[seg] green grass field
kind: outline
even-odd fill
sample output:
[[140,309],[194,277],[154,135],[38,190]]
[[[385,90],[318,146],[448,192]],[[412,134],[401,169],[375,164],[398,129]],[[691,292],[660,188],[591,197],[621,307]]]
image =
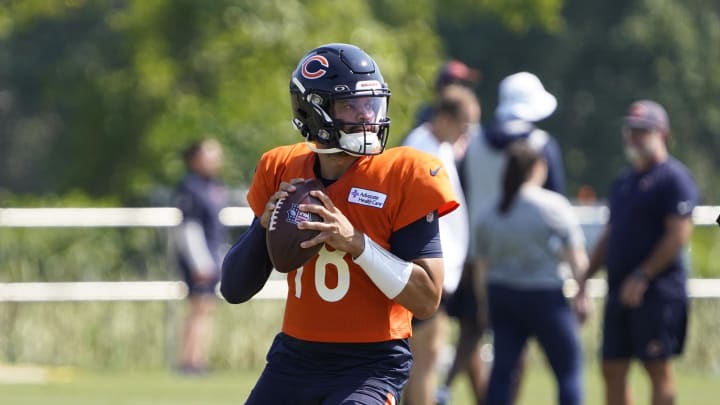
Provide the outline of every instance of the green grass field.
[[[174,329],[156,321],[168,317],[166,321],[176,326],[180,313],[170,316],[164,312],[173,307],[160,303],[71,303],[0,305],[0,385],[0,405],[30,404],[76,405],[89,404],[127,405],[198,404],[242,404],[258,376],[268,347],[281,322],[282,301],[255,301],[239,306],[221,305],[217,310],[215,343],[211,363],[220,371],[206,378],[183,378],[161,368],[172,360],[173,344],[163,343],[163,336],[171,336]],[[720,300],[693,300],[689,335],[685,353],[677,364],[679,405],[712,405],[720,403]],[[529,358],[529,370],[521,391],[520,405],[555,404],[555,385],[542,357],[533,343]],[[597,302],[596,311],[582,331],[586,367],[587,405],[602,404],[602,387],[596,357],[600,333],[601,303]],[[635,366],[632,377],[632,384],[638,404],[646,404],[648,388],[644,377]],[[454,387],[454,405],[473,404],[465,377],[461,375]],[[25,363],[67,365],[63,367],[22,367]],[[449,342],[455,341],[456,329],[451,324]],[[25,381],[20,384],[7,383],[18,380]],[[67,318],[66,313],[73,313],[75,317]]]
[[[232,404],[242,404],[258,376],[259,370],[223,372],[204,377],[182,377],[166,371],[130,371],[96,372],[78,369],[50,369],[46,374],[50,381],[42,383],[0,384],[0,403],[5,404],[102,405],[146,405],[211,404],[215,405]],[[679,405],[710,405],[718,403],[720,375],[700,375],[689,371],[678,374]],[[535,405],[554,404],[555,388],[550,376],[539,364],[530,367],[522,389],[519,405]],[[586,405],[602,404],[601,380],[596,369],[587,369],[586,374],[587,390]],[[631,379],[637,404],[645,404],[648,390],[645,379],[636,367]],[[468,385],[463,377],[458,380],[453,392],[453,405],[472,404]]]

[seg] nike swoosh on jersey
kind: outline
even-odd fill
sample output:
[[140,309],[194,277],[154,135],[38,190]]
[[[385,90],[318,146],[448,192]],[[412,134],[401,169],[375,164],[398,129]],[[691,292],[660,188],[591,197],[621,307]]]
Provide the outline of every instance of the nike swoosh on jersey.
[[431,177],[432,176],[436,176],[439,172],[441,170],[442,166],[440,166],[433,170],[434,169],[429,169]]

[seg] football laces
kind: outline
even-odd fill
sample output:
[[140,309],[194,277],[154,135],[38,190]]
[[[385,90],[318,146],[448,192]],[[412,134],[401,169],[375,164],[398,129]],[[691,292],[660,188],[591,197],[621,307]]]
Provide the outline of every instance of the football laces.
[[275,208],[274,208],[269,220],[268,229],[268,231],[272,231],[276,230],[277,221],[278,213],[279,208],[281,207],[285,199],[286,198],[282,198],[278,200],[277,200],[275,204]]

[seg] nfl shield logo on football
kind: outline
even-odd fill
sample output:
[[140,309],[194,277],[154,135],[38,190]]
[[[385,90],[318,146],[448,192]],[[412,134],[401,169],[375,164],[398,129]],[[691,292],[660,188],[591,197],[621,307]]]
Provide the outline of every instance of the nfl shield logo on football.
[[292,224],[296,224],[307,221],[311,220],[311,215],[309,212],[299,211],[299,204],[293,203],[290,208],[287,212],[287,222]]

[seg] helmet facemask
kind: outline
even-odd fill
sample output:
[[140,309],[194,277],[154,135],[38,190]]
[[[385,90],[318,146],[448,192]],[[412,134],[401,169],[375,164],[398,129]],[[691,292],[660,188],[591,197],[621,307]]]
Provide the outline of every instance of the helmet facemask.
[[[310,113],[317,124],[318,132],[314,134],[308,130],[303,132],[309,147],[317,153],[333,153],[344,152],[354,156],[371,155],[376,155],[383,152],[387,142],[390,121],[387,115],[388,95],[370,91],[356,92],[345,95],[332,97],[332,100],[317,94],[308,94],[305,101],[313,108]],[[301,123],[295,122],[296,128]]]
[[387,97],[383,95],[377,95],[369,93],[336,98],[333,103],[333,125],[338,134],[338,148],[352,155],[374,155],[382,153],[386,145],[389,122],[387,115]]

